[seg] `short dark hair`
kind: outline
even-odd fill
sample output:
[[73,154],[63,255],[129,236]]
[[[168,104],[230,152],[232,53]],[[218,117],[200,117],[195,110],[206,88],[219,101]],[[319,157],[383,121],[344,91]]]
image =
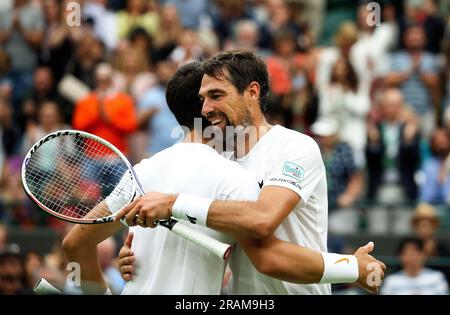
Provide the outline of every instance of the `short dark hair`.
[[403,252],[404,248],[408,245],[414,245],[418,251],[423,251],[424,247],[423,242],[422,240],[416,237],[408,237],[401,240],[397,247],[396,254],[399,255]]
[[225,69],[229,74],[229,80],[237,89],[240,94],[243,94],[244,90],[254,81],[258,82],[260,86],[260,106],[262,111],[266,110],[268,94],[269,92],[269,79],[266,64],[260,57],[249,51],[241,49],[236,50],[232,50],[219,53],[204,62],[204,73],[217,79],[224,74]]
[[167,102],[170,109],[181,126],[185,126],[191,130],[194,128],[194,117],[202,118],[201,112],[202,108],[202,103],[198,95],[199,90],[204,72],[201,62],[196,61],[182,66],[175,73],[167,84],[166,97]]

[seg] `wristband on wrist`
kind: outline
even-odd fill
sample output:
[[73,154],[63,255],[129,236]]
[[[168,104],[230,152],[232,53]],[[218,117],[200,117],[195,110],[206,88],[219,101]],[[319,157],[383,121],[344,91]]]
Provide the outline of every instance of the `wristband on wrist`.
[[206,226],[206,224],[209,208],[214,199],[205,198],[182,193],[180,193],[174,203],[172,207],[172,214],[175,218],[189,221],[190,223],[195,224]]
[[323,258],[324,264],[324,270],[322,278],[320,282],[321,284],[328,283],[332,284],[337,283],[352,283],[356,281],[359,277],[359,273],[358,262],[355,256],[351,255],[345,255],[330,253],[321,252]]

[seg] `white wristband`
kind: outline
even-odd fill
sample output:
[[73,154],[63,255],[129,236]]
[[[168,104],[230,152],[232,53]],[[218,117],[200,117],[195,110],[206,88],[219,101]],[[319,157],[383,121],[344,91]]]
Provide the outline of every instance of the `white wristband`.
[[175,218],[189,221],[193,224],[197,224],[201,225],[206,226],[207,217],[209,208],[214,199],[199,197],[187,194],[180,193],[172,207],[172,214]]
[[321,252],[323,258],[324,264],[324,270],[322,278],[320,283],[353,283],[358,279],[359,275],[358,262],[355,256],[351,255],[345,255],[330,253]]

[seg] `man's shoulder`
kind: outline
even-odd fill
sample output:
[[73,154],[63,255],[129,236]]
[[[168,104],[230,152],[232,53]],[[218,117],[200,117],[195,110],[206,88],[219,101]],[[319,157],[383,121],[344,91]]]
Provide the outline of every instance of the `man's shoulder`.
[[291,149],[297,147],[303,150],[306,148],[318,148],[317,142],[310,136],[295,130],[290,129],[279,125],[277,125],[273,127],[274,129],[274,136],[272,137],[273,143],[278,145],[279,147],[284,148]]

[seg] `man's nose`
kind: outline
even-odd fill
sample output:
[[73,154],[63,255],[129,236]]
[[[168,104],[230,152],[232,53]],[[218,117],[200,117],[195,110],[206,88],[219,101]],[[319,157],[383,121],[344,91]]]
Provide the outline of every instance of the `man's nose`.
[[214,107],[212,106],[211,102],[209,102],[206,98],[203,102],[201,114],[205,117],[209,116],[208,115],[208,113],[210,113],[214,111]]

